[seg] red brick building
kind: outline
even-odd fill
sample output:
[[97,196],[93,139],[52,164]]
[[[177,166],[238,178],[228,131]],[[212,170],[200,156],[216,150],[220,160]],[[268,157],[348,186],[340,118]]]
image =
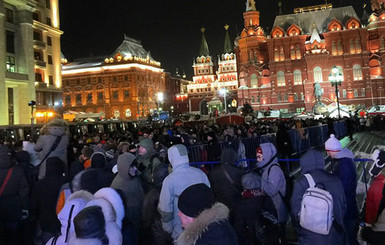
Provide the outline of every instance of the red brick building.
[[[377,104],[385,104],[384,75],[384,68],[381,63],[385,52],[385,13],[383,0],[372,0],[372,9],[373,13],[369,16],[365,10],[363,17],[359,18],[352,6],[334,8],[329,4],[294,9],[294,14],[278,15],[275,19],[271,33],[265,33],[259,22],[260,13],[256,10],[254,0],[247,0],[246,11],[243,15],[244,21],[244,28],[240,36],[236,41],[236,52],[239,76],[238,103],[242,104],[248,102],[256,110],[278,109],[284,112],[290,112],[313,111],[318,100],[325,105],[333,103],[336,99],[335,89],[328,80],[331,70],[335,65],[344,78],[339,90],[339,98],[341,104],[349,105],[351,110],[368,107]],[[315,94],[317,87],[320,98]]]

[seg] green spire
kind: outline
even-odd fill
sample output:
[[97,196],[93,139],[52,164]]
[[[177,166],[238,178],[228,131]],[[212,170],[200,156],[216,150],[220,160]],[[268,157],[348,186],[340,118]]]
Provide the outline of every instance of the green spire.
[[226,24],[224,27],[226,31],[225,35],[224,50],[224,54],[228,53],[232,53],[233,51],[230,40],[230,37],[228,32],[229,26]]
[[199,56],[210,56],[208,45],[204,34],[205,29],[203,26],[201,29],[202,34],[202,38],[200,47]]

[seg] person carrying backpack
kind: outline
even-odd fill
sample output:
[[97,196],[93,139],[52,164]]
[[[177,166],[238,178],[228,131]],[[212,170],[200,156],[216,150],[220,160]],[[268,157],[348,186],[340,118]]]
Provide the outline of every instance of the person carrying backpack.
[[[331,174],[324,170],[325,165],[322,153],[316,150],[310,149],[302,156],[300,160],[301,171],[303,175],[295,183],[290,203],[292,222],[297,234],[299,244],[303,244],[322,245],[326,244],[341,245],[345,244],[343,223],[344,225],[344,215],[346,211],[346,204],[343,186],[341,182],[337,176]],[[321,195],[312,199],[307,197],[310,191],[317,191],[318,188],[330,194],[331,198],[328,203],[324,202],[325,196]],[[328,234],[320,234],[320,231],[314,232],[314,226],[319,227],[324,227],[330,223],[331,225]],[[333,213],[329,216],[323,212],[325,205]],[[312,179],[315,184],[315,188],[312,188],[307,178]],[[326,204],[323,206],[318,206],[320,203]],[[309,203],[304,207],[306,201]]]

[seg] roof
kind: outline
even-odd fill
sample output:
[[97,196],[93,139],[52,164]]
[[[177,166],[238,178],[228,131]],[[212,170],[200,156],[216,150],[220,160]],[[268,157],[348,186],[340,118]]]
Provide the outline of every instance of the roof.
[[150,59],[150,60],[155,61],[151,56],[150,52],[145,50],[141,44],[141,41],[131,38],[125,35],[124,34],[124,39],[120,46],[115,50],[111,56],[114,57],[119,53],[125,57],[134,57],[134,56],[143,58],[147,58],[148,55]]
[[207,42],[205,37],[204,32],[205,29],[203,28],[201,29],[202,33],[202,36],[200,48],[199,53],[199,57],[204,56],[210,56],[210,54]]
[[327,31],[327,27],[330,22],[334,19],[338,20],[344,24],[352,17],[359,19],[356,12],[352,6],[345,6],[347,7],[334,8],[315,11],[306,12],[298,13],[283,15],[276,16],[273,26],[273,28],[277,26],[283,29],[283,30],[287,30],[292,24],[299,26],[302,30],[302,34],[311,34],[315,26],[319,34]]
[[224,53],[233,53],[233,49],[231,45],[230,38],[228,30],[228,26],[226,24],[225,29],[226,29],[225,36],[224,49]]

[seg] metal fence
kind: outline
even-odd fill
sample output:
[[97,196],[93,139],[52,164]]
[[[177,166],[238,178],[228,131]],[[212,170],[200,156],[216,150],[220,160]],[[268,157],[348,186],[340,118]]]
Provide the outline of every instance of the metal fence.
[[[309,127],[304,129],[306,137],[304,138],[300,137],[298,130],[287,130],[292,143],[293,148],[293,152],[299,153],[305,151],[310,148],[320,147],[324,145],[325,141],[329,138],[328,125],[323,125],[319,126]],[[252,138],[245,138],[239,140],[245,145],[246,157],[248,159],[255,159],[255,150],[261,143],[265,143],[269,142],[276,145],[276,139],[275,134],[267,134]],[[207,158],[208,152],[207,144],[189,146],[189,154],[190,162],[207,162]],[[337,138],[341,138],[345,136],[347,132],[345,122],[341,121],[342,122],[335,122],[333,126]],[[221,149],[225,149],[229,146],[228,142],[223,141],[219,142]]]

